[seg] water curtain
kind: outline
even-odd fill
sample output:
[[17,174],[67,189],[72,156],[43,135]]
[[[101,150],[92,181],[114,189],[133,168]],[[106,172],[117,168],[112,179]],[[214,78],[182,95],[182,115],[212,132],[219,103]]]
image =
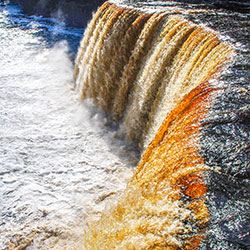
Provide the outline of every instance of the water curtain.
[[76,82],[76,87],[82,99],[90,98],[120,125],[120,133],[126,138],[137,144],[144,153],[138,166],[123,195],[119,200],[117,204],[103,212],[99,221],[90,224],[86,233],[85,249],[198,249],[201,242],[205,239],[207,223],[210,219],[209,210],[206,204],[207,185],[205,179],[206,173],[213,170],[205,164],[204,160],[200,153],[200,132],[212,102],[221,90],[212,79],[216,78],[234,54],[232,47],[227,43],[220,40],[217,33],[212,30],[193,23],[180,16],[166,13],[147,13],[132,9],[119,7],[106,1],[94,15],[86,30],[78,53],[74,75]]
[[219,73],[221,68],[232,55],[232,49],[227,43],[221,42],[215,32],[204,27],[200,27],[178,15],[169,15],[162,13],[147,14],[131,9],[120,8],[107,2],[97,11],[85,32],[76,61],[76,66],[74,74],[77,86],[82,99],[90,98],[107,113],[120,124],[121,132],[125,137],[134,142],[144,149],[153,138],[166,116],[189,91]]

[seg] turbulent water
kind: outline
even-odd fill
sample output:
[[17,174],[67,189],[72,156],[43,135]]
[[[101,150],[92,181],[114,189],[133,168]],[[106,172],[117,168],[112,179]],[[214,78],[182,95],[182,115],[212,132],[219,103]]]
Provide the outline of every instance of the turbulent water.
[[125,144],[115,138],[116,134],[115,129],[107,129],[105,116],[90,103],[80,103],[76,94],[72,90],[73,84],[73,66],[71,60],[73,52],[82,35],[82,31],[66,27],[55,20],[24,16],[18,8],[11,5],[5,6],[1,5],[0,11],[0,107],[0,249],[62,249],[70,246],[70,242],[74,242],[75,249],[80,249],[85,214],[95,213],[103,207],[102,201],[116,192],[123,189],[137,160],[136,151],[129,151]]

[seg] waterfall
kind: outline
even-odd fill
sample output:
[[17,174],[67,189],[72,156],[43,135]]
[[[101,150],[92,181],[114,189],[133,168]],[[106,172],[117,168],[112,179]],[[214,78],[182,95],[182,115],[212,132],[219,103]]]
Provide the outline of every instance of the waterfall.
[[[197,1],[183,0],[110,0],[102,5],[93,15],[82,38],[83,29],[69,26],[76,21],[85,22],[93,7],[104,2],[99,0],[53,0],[10,0],[0,2],[0,63],[1,67],[0,82],[0,249],[13,249],[59,250],[64,249],[105,250],[189,250],[244,250],[250,247],[250,86],[250,21],[248,4],[242,4],[242,11],[238,13],[237,1],[222,0],[219,5],[212,0]],[[28,4],[37,13],[52,11],[54,18],[33,16],[24,13]],[[54,11],[39,7],[46,7],[54,5]],[[61,2],[60,9],[56,10],[55,2]],[[75,67],[71,61],[75,58]],[[39,2],[35,9],[34,2]]]
[[90,98],[116,121],[120,124],[120,132],[126,138],[139,145],[141,149],[145,149],[156,133],[166,116],[190,90],[218,74],[225,62],[229,60],[232,55],[232,50],[229,44],[221,41],[214,31],[197,25],[177,15],[168,15],[164,13],[148,14],[130,9],[120,8],[113,4],[107,2],[97,11],[85,32],[76,60],[75,77],[78,91],[83,99]]
[[[248,132],[245,126],[249,109],[245,108],[235,119],[227,112],[223,112],[223,107],[214,104],[226,93],[224,84],[218,84],[218,78],[236,54],[232,46],[221,39],[220,33],[203,25],[199,25],[173,12],[147,12],[132,8],[120,7],[107,1],[94,15],[86,30],[78,52],[74,76],[77,90],[83,100],[89,98],[119,125],[119,131],[122,136],[138,145],[143,154],[133,176],[119,200],[104,211],[98,221],[90,221],[85,233],[85,249],[92,249],[211,249],[241,249],[240,245],[247,246],[242,236],[234,236],[235,232],[247,230],[247,211],[238,222],[227,227],[223,224],[233,213],[234,219],[242,208],[247,208],[249,204],[247,191],[238,196],[226,194],[230,189],[231,182],[236,183],[234,191],[246,186],[247,170],[246,164],[239,177],[231,164],[224,164],[224,158],[238,159],[241,151],[242,159],[236,164],[246,162],[250,143],[236,143],[229,147],[229,132],[220,140],[225,141],[225,146],[219,147],[215,137],[209,135],[218,130],[217,136],[228,128],[217,128],[216,124],[239,122],[240,138],[247,138]],[[247,90],[239,89],[237,93],[247,93]],[[225,153],[219,152],[218,148],[225,148]],[[212,149],[220,156],[214,156]],[[223,187],[219,191],[217,185]],[[214,182],[219,179],[220,184]],[[230,237],[235,237],[232,242]],[[225,205],[220,207],[223,201]]]

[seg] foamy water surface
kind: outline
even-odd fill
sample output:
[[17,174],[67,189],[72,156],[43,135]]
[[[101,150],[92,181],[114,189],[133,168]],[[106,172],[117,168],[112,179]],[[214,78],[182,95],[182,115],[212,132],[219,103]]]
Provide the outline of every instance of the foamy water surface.
[[1,48],[0,59],[0,165],[0,249],[39,249],[66,248],[71,239],[73,245],[81,244],[81,238],[83,231],[85,218],[103,209],[106,200],[124,189],[138,158],[135,151],[116,138],[116,130],[106,124],[108,119],[89,102],[81,103],[76,93],[72,90],[74,86],[72,75],[73,65],[71,60],[72,54],[70,50],[82,35],[82,30],[68,28],[52,19],[29,17],[22,14],[18,8],[10,5],[0,7],[0,44]]

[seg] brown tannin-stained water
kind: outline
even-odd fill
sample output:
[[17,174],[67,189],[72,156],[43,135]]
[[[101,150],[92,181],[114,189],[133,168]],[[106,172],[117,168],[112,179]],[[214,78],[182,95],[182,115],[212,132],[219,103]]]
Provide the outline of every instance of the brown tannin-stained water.
[[[64,27],[54,20],[25,16],[13,5],[1,6],[1,47],[1,121],[0,220],[0,246],[4,249],[78,249],[94,250],[107,249],[160,250],[191,249],[237,250],[250,248],[249,222],[250,200],[249,172],[250,160],[250,94],[249,90],[250,68],[250,24],[248,11],[219,9],[212,5],[163,1],[114,1],[105,2],[93,16],[84,32],[76,57],[74,71],[70,58],[68,47],[72,47],[79,38],[81,31]],[[142,153],[140,158],[136,148]]]
[[[125,191],[116,204],[105,210],[96,222],[91,221],[85,231],[85,249],[248,249],[250,243],[249,234],[249,210],[250,206],[249,177],[249,123],[250,119],[249,70],[249,14],[216,9],[202,4],[187,4],[164,1],[109,1],[97,12],[87,29],[78,53],[75,74],[77,88],[83,100],[90,98],[105,112],[118,123],[120,136],[137,144],[142,153],[142,157]],[[98,36],[88,37],[90,29],[97,31]]]

